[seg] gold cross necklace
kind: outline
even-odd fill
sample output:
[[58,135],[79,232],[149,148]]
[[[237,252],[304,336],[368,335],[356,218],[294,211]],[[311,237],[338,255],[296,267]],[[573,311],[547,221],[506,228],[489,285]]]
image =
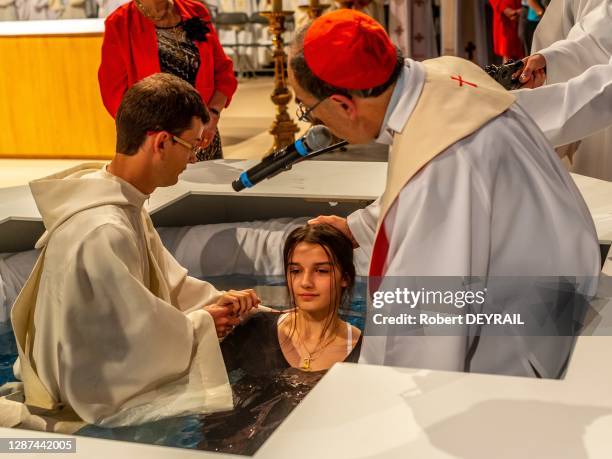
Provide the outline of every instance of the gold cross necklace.
[[312,357],[319,354],[329,346],[335,339],[337,334],[334,332],[337,328],[337,323],[334,330],[334,331],[325,343],[325,341],[319,343],[312,352],[309,351],[301,337],[296,326],[296,330],[298,337],[298,342],[308,355],[307,357],[302,356],[297,346],[296,350],[299,356],[302,361],[300,368],[306,371],[311,371],[311,362],[319,357]]

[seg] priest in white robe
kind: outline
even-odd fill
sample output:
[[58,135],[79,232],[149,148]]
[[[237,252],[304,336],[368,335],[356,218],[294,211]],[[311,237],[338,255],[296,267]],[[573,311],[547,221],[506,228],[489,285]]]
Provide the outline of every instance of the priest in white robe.
[[42,252],[29,278],[16,301],[11,314],[19,355],[15,368],[17,377],[23,381],[26,406],[50,417],[69,418],[71,413],[84,422],[105,426],[131,425],[156,420],[164,417],[231,409],[234,403],[217,338],[239,319],[235,315],[256,306],[259,300],[253,291],[221,292],[208,283],[190,277],[164,247],[143,205],[155,188],[175,184],[188,162],[195,162],[194,144],[198,146],[208,115],[199,95],[190,85],[171,75],[156,74],[143,80],[126,92],[117,115],[117,153],[109,165],[85,164],[59,174],[32,182],[30,186],[47,231],[36,244]]
[[[582,140],[612,126],[612,57],[608,64],[593,66],[580,75],[566,82],[547,85],[534,89],[521,89],[514,92],[518,103],[533,119],[539,128],[554,147],[558,147]],[[335,224],[351,234],[356,244],[370,254],[380,211],[380,199],[369,206],[348,216],[347,220],[337,217],[331,219]],[[603,157],[604,160],[612,161],[612,154]],[[601,166],[606,167],[606,163]]]
[[[575,40],[561,40],[543,52],[548,56],[554,56],[550,74],[558,74],[557,68],[572,74],[576,74],[576,68],[589,69],[565,82],[554,82],[535,89],[522,89],[514,92],[520,105],[527,111],[554,147],[560,147],[593,135],[612,126],[612,58],[609,54],[612,37],[610,33],[609,0],[606,4],[597,0],[589,2],[565,2],[564,9],[558,8],[546,13],[549,25],[559,12],[564,12],[564,20],[556,23],[561,28],[575,14],[582,14],[597,10],[575,27],[570,36],[576,36]],[[372,246],[379,214],[380,199],[371,205],[350,215],[346,221],[339,218],[333,220],[336,224],[350,230],[357,244],[369,252]],[[601,156],[600,168],[606,169],[612,163],[612,153]],[[548,35],[540,34],[540,44],[552,40]],[[581,63],[572,70],[571,63]],[[588,27],[589,33],[579,32]],[[567,26],[568,34],[571,27]],[[545,60],[541,67],[547,64]]]
[[[399,60],[399,70],[391,64],[395,51],[385,33],[371,26],[363,17],[330,14],[312,24],[294,43],[289,58],[289,79],[302,106],[303,119],[317,118],[338,136],[357,144],[373,140],[392,145],[386,190],[373,212],[363,211],[347,222],[337,217],[320,217],[312,222],[328,222],[344,230],[358,244],[371,244],[372,227],[376,229],[369,276],[383,279],[378,291],[389,291],[404,279],[418,291],[421,276],[478,277],[491,284],[505,278],[520,276],[536,280],[546,275],[559,280],[566,276],[574,280],[571,289],[578,296],[595,294],[600,267],[599,247],[593,221],[576,186],[540,130],[510,94],[494,82],[476,66],[458,58],[448,57],[421,62]],[[553,378],[562,377],[575,341],[563,319],[537,309],[545,306],[554,313],[562,311],[561,288],[553,287],[530,308],[520,288],[508,288],[504,297],[485,301],[484,312],[524,310],[534,322],[545,324],[540,334],[498,336],[487,328],[464,327],[460,333],[444,336],[374,336],[367,331],[373,317],[368,317],[360,362],[374,364]],[[579,321],[585,304],[569,311]],[[365,37],[345,43],[332,37]],[[375,89],[367,85],[377,81]],[[359,229],[352,231],[357,220]]]
[[[538,125],[553,146],[558,147],[582,140],[605,129],[612,127],[612,57],[608,64],[594,65],[582,74],[563,83],[556,83],[539,87],[535,89],[521,89],[514,92],[521,106],[525,109]],[[599,166],[603,169],[612,168],[612,151],[607,155],[601,156]]]
[[531,52],[534,54],[540,50],[548,47],[558,41],[567,38],[570,31],[580,20],[607,0],[552,0],[549,4],[546,11],[539,24],[534,35]]
[[[528,82],[534,70],[546,68],[546,85],[566,82],[580,75],[592,66],[608,64],[612,54],[612,0],[566,0],[551,3],[536,31],[532,55],[529,59],[522,77],[522,82]],[[612,128],[608,128],[581,140],[579,144],[570,150],[573,156],[571,171],[606,180],[612,180]],[[543,123],[538,120],[546,115],[541,108],[532,113],[539,125]],[[600,92],[605,90],[605,82],[601,82]],[[550,113],[553,117],[558,115],[554,114],[552,108],[547,104],[551,109]],[[576,110],[568,106],[569,111]],[[593,77],[589,83],[594,83]]]

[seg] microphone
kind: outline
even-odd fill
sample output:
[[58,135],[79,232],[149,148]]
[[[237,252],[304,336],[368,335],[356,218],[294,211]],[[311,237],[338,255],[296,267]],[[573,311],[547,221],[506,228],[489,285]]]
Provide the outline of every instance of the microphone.
[[[311,152],[326,149],[332,144],[333,136],[327,127],[320,125],[316,125],[309,129],[305,135],[290,145],[269,155],[261,160],[261,162],[241,174],[239,178],[232,182],[232,187],[236,191],[251,187],[263,180],[271,177],[279,173],[283,170],[290,169],[293,164],[306,158]],[[343,146],[347,142],[342,142]]]

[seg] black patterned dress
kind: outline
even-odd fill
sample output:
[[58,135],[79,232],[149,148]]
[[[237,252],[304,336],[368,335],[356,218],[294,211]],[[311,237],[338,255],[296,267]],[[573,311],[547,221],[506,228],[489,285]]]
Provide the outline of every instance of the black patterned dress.
[[[192,40],[187,37],[182,22],[173,27],[156,27],[158,46],[158,51],[161,72],[172,74],[188,82],[195,87],[196,78],[200,65],[200,55],[197,46]],[[202,154],[198,154],[197,159],[199,161],[222,158],[223,156],[220,136],[218,129],[210,145],[203,150]]]

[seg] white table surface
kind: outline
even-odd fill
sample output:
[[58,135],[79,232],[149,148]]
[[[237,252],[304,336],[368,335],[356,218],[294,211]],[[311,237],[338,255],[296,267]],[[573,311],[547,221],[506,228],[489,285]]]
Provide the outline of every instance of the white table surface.
[[[181,175],[178,183],[172,187],[158,188],[145,205],[151,214],[164,208],[190,194],[270,196],[279,197],[293,197],[303,199],[340,200],[374,200],[383,192],[386,176],[387,163],[358,162],[312,161],[303,162],[296,165],[291,170],[258,184],[251,189],[235,192],[231,187],[231,182],[239,177],[240,173],[258,162],[253,160],[243,161],[219,160],[217,161],[193,164]],[[0,189],[0,224],[9,219],[32,220],[42,220],[27,185]]]
[[[149,212],[154,213],[191,194],[271,196],[282,196],[313,199],[322,199],[330,201],[347,199],[374,200],[383,193],[386,177],[387,163],[376,162],[306,161],[294,166],[292,170],[260,183],[253,188],[236,193],[231,187],[231,181],[237,178],[243,170],[255,164],[254,160],[243,161],[219,160],[217,161],[190,165],[175,186],[157,189],[152,195],[147,205]],[[594,220],[598,236],[601,241],[612,241],[612,183],[588,177],[571,174],[584,197]],[[40,215],[27,186],[19,186],[8,188],[0,188],[0,223],[12,219],[41,221]]]
[[291,414],[259,451],[257,457],[302,459],[321,458],[383,459],[400,458],[460,458],[481,459],[553,458],[557,459],[612,458],[612,360],[612,337],[580,337],[567,379],[561,381],[462,373],[406,369],[350,364],[337,364]]

